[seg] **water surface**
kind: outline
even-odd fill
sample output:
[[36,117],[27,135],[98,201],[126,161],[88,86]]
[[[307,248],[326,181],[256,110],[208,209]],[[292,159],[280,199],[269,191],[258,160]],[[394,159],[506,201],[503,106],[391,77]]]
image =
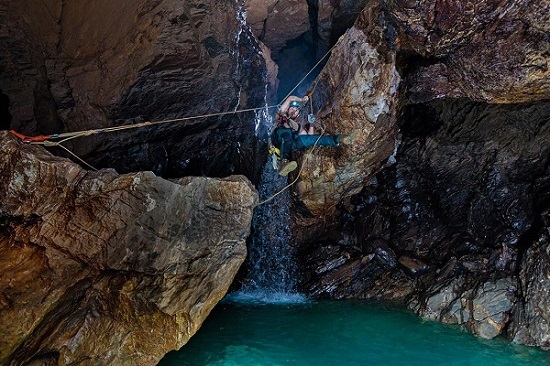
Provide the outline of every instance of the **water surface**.
[[482,340],[457,327],[424,320],[405,310],[362,301],[325,301],[311,302],[299,297],[288,298],[289,302],[265,303],[237,295],[227,299],[216,307],[195,336],[179,351],[168,354],[159,365],[164,366],[201,366],[205,365],[242,366],[308,365],[315,366],[359,365],[394,365],[418,366],[422,365],[529,366],[550,365],[550,355],[539,349],[515,345],[503,339]]

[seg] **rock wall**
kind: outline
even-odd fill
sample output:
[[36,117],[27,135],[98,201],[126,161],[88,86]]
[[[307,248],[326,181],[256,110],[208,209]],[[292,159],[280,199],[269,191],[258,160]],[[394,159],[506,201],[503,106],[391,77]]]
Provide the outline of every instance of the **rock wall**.
[[247,22],[250,26],[255,36],[267,46],[274,53],[278,52],[290,41],[297,38],[310,29],[310,25],[307,0],[272,0],[268,1],[262,0],[246,0]]
[[545,350],[550,350],[550,334],[548,330],[550,326],[550,314],[548,311],[550,303],[549,286],[550,270],[548,265],[549,261],[550,245],[550,210],[545,210],[543,218],[545,223],[545,227],[533,244],[526,252],[522,259],[520,277],[519,282],[521,286],[520,292],[522,296],[514,312],[514,317],[510,329],[510,336],[514,342],[540,347]]
[[[313,98],[320,111],[319,116],[328,130],[351,134],[360,143],[328,152],[320,151],[302,156],[304,167],[295,191],[297,204],[295,227],[300,245],[303,290],[315,297],[344,298],[381,298],[404,303],[423,317],[461,325],[482,337],[490,338],[503,333],[518,342],[547,348],[548,333],[544,281],[550,186],[548,164],[549,124],[547,54],[549,43],[547,33],[549,2],[516,1],[507,3],[471,2],[395,1],[369,3],[353,27],[339,40],[352,53],[344,57],[337,45],[321,76]],[[346,89],[358,74],[341,72],[353,63],[354,55],[360,60],[357,64],[369,70],[357,85],[364,88]],[[398,72],[394,92],[375,70],[390,66]],[[384,109],[363,94],[359,101],[352,101],[358,90],[381,95],[388,108]],[[340,157],[349,168],[339,170],[337,162]],[[340,182],[332,189],[323,182]],[[367,117],[375,113],[383,117],[377,120]],[[363,159],[361,169],[351,163]],[[354,36],[359,33],[365,34],[361,42]],[[336,211],[337,219],[330,218]]]
[[[25,131],[30,134],[59,132],[63,127],[57,116],[55,103],[51,93],[48,88],[48,79],[44,60],[54,56],[56,52],[60,28],[59,21],[61,13],[61,2],[57,0],[37,1],[32,0],[28,2],[3,2],[0,6],[0,35],[2,39],[0,43],[0,89],[10,100],[9,109],[13,117],[11,128]],[[40,122],[35,118],[40,115]],[[11,126],[3,125],[6,129]],[[33,8],[32,12],[26,11]]]
[[[28,6],[33,8],[39,21],[30,20],[25,7],[9,1],[0,8],[6,42],[2,42],[4,52],[0,59],[7,69],[0,77],[0,88],[11,100],[12,128],[27,134],[56,133],[131,124],[149,120],[170,120],[218,112],[229,112],[224,116],[179,121],[145,129],[68,142],[67,147],[96,167],[111,167],[123,172],[150,170],[167,177],[201,174],[223,176],[234,174],[245,174],[253,180],[259,176],[258,167],[246,158],[260,148],[255,136],[254,112],[235,114],[233,110],[265,106],[267,93],[266,62],[270,64],[269,52],[262,52],[258,43],[245,25],[236,2],[158,1],[127,0],[120,2],[99,1],[91,5],[84,1],[65,1],[57,0]],[[217,130],[216,136],[211,136],[212,130]]]
[[236,177],[225,179],[201,178],[184,178],[171,182],[147,172],[120,175],[112,170],[87,171],[65,159],[52,156],[40,147],[22,144],[5,132],[1,134],[0,189],[3,199],[0,205],[0,289],[0,363],[8,365],[39,363],[64,365],[77,364],[155,365],[168,351],[180,348],[197,330],[210,311],[225,294],[246,255],[246,239],[249,234],[253,208],[257,203],[257,193],[245,177]]
[[393,61],[380,61],[387,56],[380,53],[370,44],[364,31],[353,28],[346,34],[333,53],[318,79],[312,91],[314,108],[321,123],[332,133],[340,133],[351,138],[351,143],[340,147],[335,151],[319,149],[303,158],[304,169],[300,171],[300,180],[295,188],[300,200],[314,216],[330,215],[330,210],[343,199],[359,192],[366,181],[385,164],[396,148],[398,143],[396,119],[397,95],[400,77]]
[[404,0],[392,2],[389,8],[398,39],[398,47],[405,52],[413,52],[423,57],[424,65],[418,65],[410,75],[411,88],[409,97],[411,102],[422,102],[436,98],[453,97],[464,97],[477,101],[482,100],[494,103],[516,103],[547,99],[550,92],[549,85],[550,74],[548,60],[550,16],[547,10],[550,5],[547,0],[538,2],[519,0],[504,3],[493,1],[452,1],[440,2],[427,0],[413,2]]

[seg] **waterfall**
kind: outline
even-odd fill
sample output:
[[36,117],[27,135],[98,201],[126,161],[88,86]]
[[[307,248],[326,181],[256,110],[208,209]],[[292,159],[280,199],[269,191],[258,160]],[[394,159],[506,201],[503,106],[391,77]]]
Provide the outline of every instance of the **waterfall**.
[[[294,246],[292,245],[291,220],[290,212],[291,202],[290,189],[282,190],[288,183],[288,177],[279,176],[278,170],[273,167],[270,155],[263,169],[259,189],[259,195],[260,203],[274,196],[275,198],[256,207],[252,223],[252,232],[248,250],[248,256],[245,263],[247,275],[240,291],[230,295],[229,299],[235,301],[270,303],[301,303],[305,301],[305,297],[295,291],[297,275]],[[256,114],[256,125],[261,125],[269,130],[272,122],[266,108],[264,112]]]
[[[287,189],[272,200],[256,208],[252,224],[253,231],[249,254],[248,273],[249,271],[247,290],[254,291],[270,291],[278,293],[288,293],[294,290],[296,282],[296,271],[293,256],[292,236],[290,228],[290,194]],[[273,167],[269,160],[263,170],[259,192],[261,201],[268,199],[285,187],[287,183],[287,178],[279,176],[277,171]]]
[[[305,302],[305,297],[295,292],[297,273],[292,242],[290,208],[291,204],[290,189],[278,194],[288,183],[288,178],[279,176],[278,170],[273,167],[271,156],[269,156],[263,169],[259,189],[259,198],[262,202],[276,195],[274,199],[259,206],[255,209],[252,225],[252,235],[249,241],[248,256],[245,264],[247,271],[247,276],[240,291],[229,295],[229,300],[237,301],[269,303],[288,303]],[[268,84],[267,75],[264,75],[265,89],[263,107],[255,112],[255,132],[258,139],[266,141],[269,137],[273,124],[269,111],[267,98],[268,90]],[[237,0],[237,18],[242,25],[236,37],[236,42],[238,46],[244,29],[248,27],[246,23],[246,10],[242,1]],[[259,46],[256,51],[261,53]],[[240,73],[239,66],[236,73]],[[238,65],[242,60],[238,59]]]
[[[233,299],[240,301],[249,301],[265,303],[301,303],[305,301],[305,297],[295,291],[297,272],[294,247],[292,243],[290,208],[290,190],[285,190],[270,201],[259,206],[255,210],[252,225],[252,235],[249,245],[249,252],[246,264],[247,268],[247,276],[241,289],[238,293],[233,294]],[[276,194],[288,184],[287,177],[281,177],[268,159],[263,171],[259,189],[260,201],[266,200]]]

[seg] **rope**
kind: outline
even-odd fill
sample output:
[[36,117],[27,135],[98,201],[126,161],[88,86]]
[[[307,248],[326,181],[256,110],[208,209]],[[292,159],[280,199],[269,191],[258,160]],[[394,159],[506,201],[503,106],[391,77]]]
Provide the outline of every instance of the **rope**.
[[[92,169],[97,171],[97,169],[85,161],[62,144],[68,141],[80,137],[89,136],[101,133],[107,133],[144,127],[195,119],[202,118],[206,118],[226,115],[230,114],[241,113],[274,108],[279,107],[276,105],[271,106],[245,109],[227,112],[220,112],[201,115],[164,120],[154,121],[147,121],[130,125],[124,125],[105,128],[94,129],[71,132],[48,135],[43,135],[31,137],[21,134],[13,130],[10,130],[11,133],[26,143],[41,145],[48,147],[59,147],[63,149],[78,160]],[[51,141],[51,139],[63,139],[59,141]]]
[[124,125],[105,128],[94,129],[71,132],[49,135],[45,136],[29,137],[16,133],[11,132],[20,138],[25,142],[32,142],[38,144],[43,144],[43,142],[52,139],[63,139],[57,142],[51,142],[54,144],[60,144],[78,137],[89,136],[94,134],[105,133],[145,127],[168,123],[178,122],[188,120],[221,116],[230,114],[241,113],[274,108],[279,107],[276,105],[271,106],[261,107],[225,112],[220,112],[194,116],[155,121],[148,121],[130,125]]
[[319,60],[311,69],[296,85],[286,96],[281,102],[282,102],[288,98],[298,87],[301,83],[305,81],[305,80],[315,69],[330,53],[336,46],[339,43],[340,39],[319,59]]

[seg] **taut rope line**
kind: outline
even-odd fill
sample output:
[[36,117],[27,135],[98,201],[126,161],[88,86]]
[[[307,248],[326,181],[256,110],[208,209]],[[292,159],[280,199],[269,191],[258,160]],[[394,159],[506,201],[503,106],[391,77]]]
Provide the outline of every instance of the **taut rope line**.
[[[330,52],[334,49],[339,42],[341,38],[340,38],[311,69],[298,83],[286,96],[283,101],[291,95],[297,88],[313,71],[321,62],[324,58],[328,56]],[[258,203],[258,206],[266,203],[272,200],[277,196],[296,183],[300,177],[300,175],[304,168],[305,161],[301,166],[297,174],[295,179],[273,195],[267,199]],[[319,140],[323,135],[325,131],[324,125],[322,126],[322,130],[314,144],[311,148],[311,152],[316,148]],[[319,80],[316,80],[312,89],[309,94],[313,94],[313,92],[317,86]],[[311,112],[313,112],[313,105],[312,98],[309,98]],[[306,156],[306,162],[309,157],[310,156]]]
[[[147,121],[129,125],[125,125],[103,128],[94,129],[63,133],[48,135],[42,135],[33,137],[25,136],[13,130],[9,131],[24,142],[52,146],[58,145],[75,138],[84,136],[88,136],[101,133],[106,133],[118,131],[145,127],[168,123],[178,122],[188,120],[221,116],[231,114],[249,112],[258,110],[269,109],[279,107],[276,105],[271,106],[261,107],[225,112],[221,112],[206,114],[202,115],[155,121]],[[63,139],[60,141],[54,142],[50,139]],[[46,144],[42,143],[46,141],[50,142]]]

